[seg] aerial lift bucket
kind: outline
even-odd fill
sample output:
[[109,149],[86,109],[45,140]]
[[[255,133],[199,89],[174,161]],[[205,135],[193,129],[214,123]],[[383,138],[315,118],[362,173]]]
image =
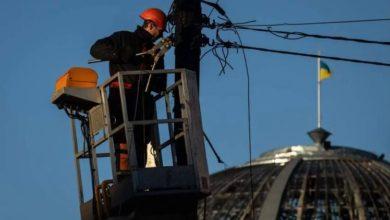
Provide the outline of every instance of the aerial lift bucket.
[[[52,96],[52,102],[60,108],[64,108],[68,113],[83,114],[89,132],[87,141],[90,145],[88,152],[79,148],[74,118],[71,119],[72,125],[75,160],[79,190],[81,216],[83,220],[91,220],[102,216],[113,217],[117,217],[128,214],[132,210],[142,210],[146,207],[153,207],[157,210],[154,214],[164,212],[171,214],[181,210],[187,210],[191,206],[193,210],[197,200],[206,196],[210,191],[209,176],[204,146],[203,133],[195,72],[184,69],[141,71],[126,71],[117,73],[97,88],[97,73],[89,68],[72,68],[57,81],[56,89]],[[113,82],[118,82],[118,88],[120,92],[121,108],[122,114],[127,109],[125,88],[126,84],[126,77],[132,75],[149,76],[153,77],[155,74],[180,75],[180,80],[172,83],[166,87],[165,91],[153,95],[153,100],[165,102],[166,118],[159,119],[156,112],[154,119],[146,120],[135,120],[128,118],[127,114],[123,114],[123,123],[114,128],[111,127],[111,118],[108,105],[107,90]],[[136,150],[133,131],[136,125],[152,125],[156,128],[160,125],[168,125],[169,135],[168,139],[160,140],[157,129],[155,149],[158,160],[155,167],[139,167],[137,163]],[[104,192],[110,198],[95,197],[96,202],[103,201],[103,205],[96,205],[94,199],[84,202],[84,197],[81,171],[79,160],[89,158],[91,162],[91,177],[96,184],[93,189],[93,193]],[[99,180],[98,162],[101,157],[110,157],[112,175],[113,179],[106,191]],[[175,90],[180,98],[181,118],[174,118],[170,102]],[[172,164],[168,166],[164,165],[162,154],[162,149],[171,148]],[[120,144],[117,150],[112,139],[119,131],[125,134],[126,143]],[[109,153],[97,153],[97,148],[107,140],[109,144]],[[181,155],[176,150],[176,143],[180,139],[184,145],[181,149],[185,155]],[[136,215],[141,216],[153,216],[148,213],[154,210],[144,210]],[[174,133],[174,127],[177,123],[184,129],[179,133]],[[178,164],[178,158],[186,163]]]

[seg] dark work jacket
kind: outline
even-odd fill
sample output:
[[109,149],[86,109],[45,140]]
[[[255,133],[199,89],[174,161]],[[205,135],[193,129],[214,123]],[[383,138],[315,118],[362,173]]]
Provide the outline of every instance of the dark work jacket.
[[[123,31],[115,32],[110,36],[96,41],[91,48],[90,52],[93,57],[106,61],[109,61],[109,68],[111,77],[119,71],[144,70],[151,70],[153,63],[153,57],[149,55],[136,56],[136,54],[147,50],[153,47],[153,37],[146,31],[142,27],[138,27],[135,32]],[[151,83],[151,91],[159,92],[165,88],[166,84],[166,76],[162,74],[160,75],[153,75]],[[138,83],[138,76],[131,77],[125,82],[130,82],[135,87],[139,82],[141,91],[145,88],[148,76],[144,75]],[[164,67],[163,56],[154,69],[163,69]]]
[[[149,55],[136,56],[136,54],[147,50],[154,46],[152,36],[146,31],[142,27],[138,27],[135,32],[123,31],[113,33],[111,36],[96,41],[91,48],[90,52],[93,57],[109,62],[109,68],[111,77],[119,71],[144,70],[150,70],[153,64],[153,57]],[[152,95],[144,92],[148,77],[148,75],[133,75],[123,80],[132,84],[131,89],[125,89],[126,94],[127,111],[129,120],[148,120],[154,118],[155,106]],[[153,127],[150,125],[136,125],[134,128],[134,139],[136,147],[138,164],[141,168],[145,166],[146,144],[153,140]],[[111,116],[111,122],[112,128],[119,126],[123,121],[119,91],[117,87],[110,87],[108,102]],[[153,75],[150,86],[150,89],[155,92],[161,92],[166,86],[166,74]],[[126,143],[125,134],[121,131],[114,135],[114,142],[117,147],[119,143]],[[164,69],[162,57],[154,69]]]

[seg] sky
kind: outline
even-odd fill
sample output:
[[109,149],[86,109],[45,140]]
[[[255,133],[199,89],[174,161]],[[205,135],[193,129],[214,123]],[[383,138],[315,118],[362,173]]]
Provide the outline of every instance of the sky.
[[[57,78],[73,66],[93,67],[99,74],[100,83],[108,77],[107,63],[88,65],[90,46],[98,39],[120,30],[133,30],[141,21],[138,16],[147,7],[157,7],[167,11],[172,0],[124,1],[87,0],[83,1],[69,0],[65,1],[53,0],[20,1],[2,0],[0,11],[0,64],[1,70],[0,95],[0,135],[2,156],[0,160],[0,219],[79,219],[77,188],[69,121],[63,112],[49,102]],[[316,127],[316,59],[306,58],[261,52],[247,51],[250,76],[252,142],[254,158],[269,150],[286,146],[312,143],[306,133]],[[390,68],[370,65],[325,60],[334,75],[322,84],[323,127],[334,134],[328,139],[335,145],[350,146],[390,157],[390,114]],[[227,166],[237,166],[248,161],[248,134],[245,69],[242,54],[231,51],[230,62],[234,68],[221,75],[217,60],[210,54],[201,61],[200,99],[204,129]],[[368,1],[362,0],[296,1],[220,0],[221,5],[235,23],[254,19],[260,24],[291,22],[306,22],[382,18],[389,18],[390,1],[384,0]],[[310,53],[320,52],[324,55],[390,62],[390,47],[386,46],[363,44],[316,39],[285,40],[266,33],[256,33],[241,31],[243,43],[247,45]],[[309,26],[279,27],[274,30],[299,31],[327,35],[334,35],[382,41],[390,41],[390,22],[368,23]],[[210,172],[214,173],[225,167],[218,164],[206,145]],[[173,50],[165,58],[166,68],[174,68]],[[212,39],[215,33],[211,30],[204,29],[204,33]],[[226,34],[225,39],[236,40],[232,35]],[[203,12],[208,13],[210,9],[203,5]],[[215,11],[212,16],[217,19]]]

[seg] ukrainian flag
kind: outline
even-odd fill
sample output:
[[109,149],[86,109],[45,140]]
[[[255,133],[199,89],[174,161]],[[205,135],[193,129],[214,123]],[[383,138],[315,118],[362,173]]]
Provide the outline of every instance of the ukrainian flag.
[[330,68],[329,67],[325,62],[321,61],[320,62],[320,67],[319,71],[320,81],[321,81],[330,77],[332,73],[331,72]]

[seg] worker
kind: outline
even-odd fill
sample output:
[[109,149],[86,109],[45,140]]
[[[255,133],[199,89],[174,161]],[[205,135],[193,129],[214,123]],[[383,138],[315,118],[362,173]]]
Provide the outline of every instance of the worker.
[[[166,26],[166,15],[160,9],[154,8],[150,8],[140,13],[140,18],[144,21],[142,26],[138,26],[134,32],[126,31],[121,31],[113,33],[112,35],[97,41],[92,45],[90,52],[93,57],[105,61],[109,61],[109,68],[111,77],[119,71],[146,70],[151,69],[154,61],[152,55],[146,54],[137,57],[136,54],[147,51],[154,46],[154,41],[161,37]],[[124,83],[128,115],[129,121],[140,120],[149,120],[154,118],[155,112],[155,104],[153,100],[153,96],[149,92],[145,92],[145,88],[148,80],[148,75],[133,75],[128,77],[124,78]],[[138,167],[145,167],[146,159],[146,147],[154,141],[152,136],[154,129],[154,125],[136,125],[134,128],[134,138],[137,155]],[[119,125],[123,123],[123,119],[119,91],[119,83],[115,81],[110,84],[109,89],[108,101],[111,118],[111,128],[114,129]],[[117,169],[121,170],[126,169],[127,164],[123,165],[127,161],[122,158],[126,145],[126,139],[123,131],[115,135],[113,139],[117,157]],[[164,74],[153,76],[149,86],[150,90],[158,93],[165,89],[166,85],[166,75]],[[164,65],[163,58],[161,58],[154,69],[163,69]]]

